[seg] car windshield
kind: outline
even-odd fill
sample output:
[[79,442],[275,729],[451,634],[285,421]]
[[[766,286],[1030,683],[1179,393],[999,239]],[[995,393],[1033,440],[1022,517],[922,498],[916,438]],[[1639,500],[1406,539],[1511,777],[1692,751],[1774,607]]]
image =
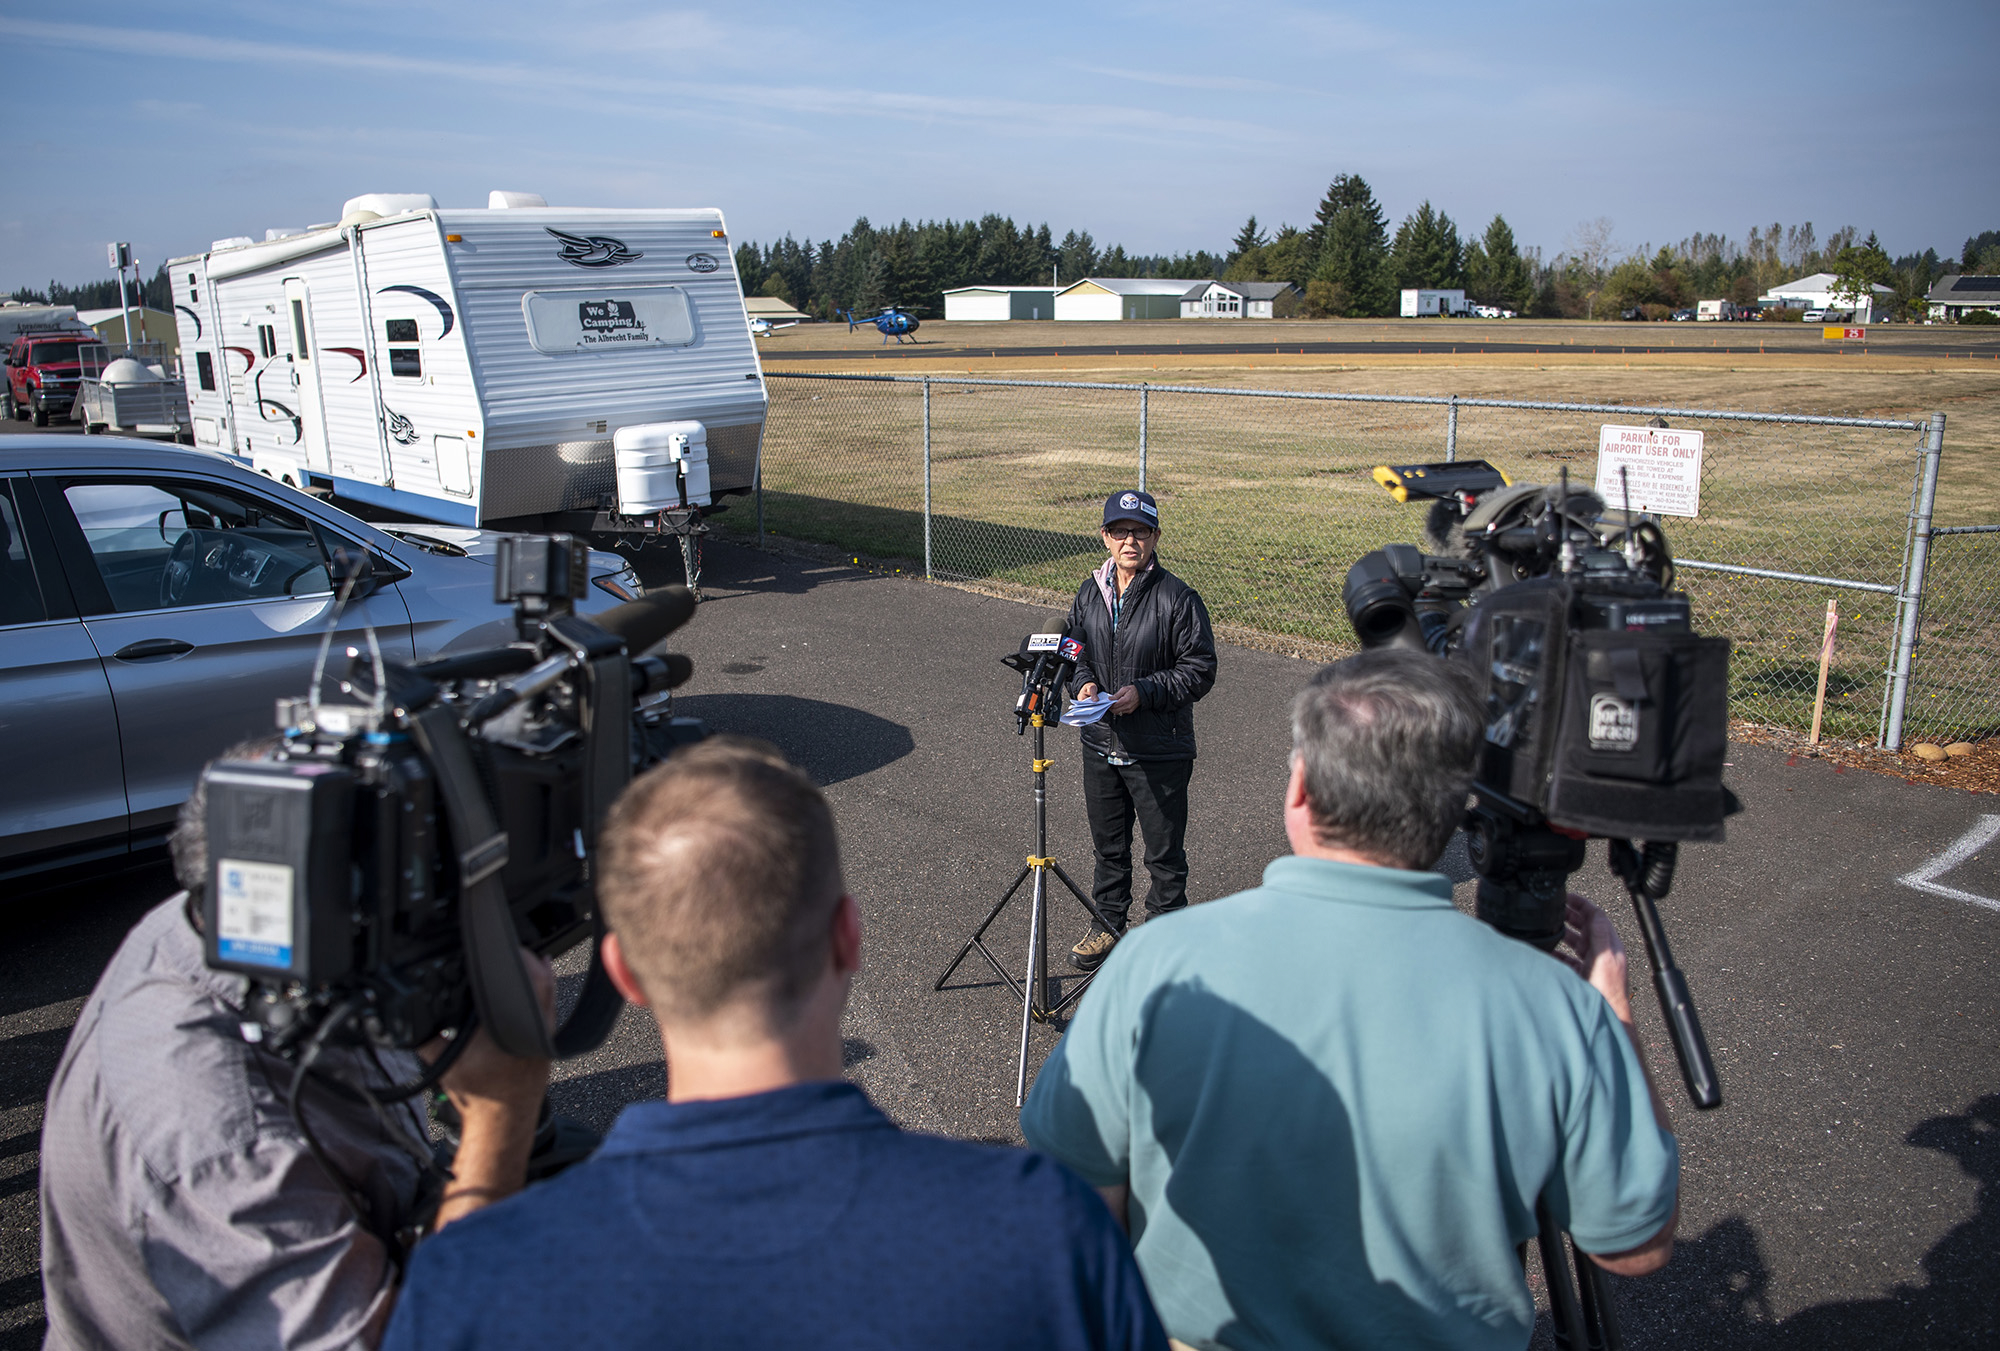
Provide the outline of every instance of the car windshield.
[[29,360],[31,364],[38,365],[64,363],[73,363],[77,361],[80,344],[76,342],[37,342],[31,344]]

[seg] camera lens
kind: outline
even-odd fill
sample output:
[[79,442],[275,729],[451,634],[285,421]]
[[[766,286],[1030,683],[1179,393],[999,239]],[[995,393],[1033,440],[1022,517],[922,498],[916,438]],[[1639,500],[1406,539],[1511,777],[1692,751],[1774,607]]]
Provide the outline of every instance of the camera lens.
[[1417,629],[1416,612],[1412,597],[1396,576],[1385,553],[1378,551],[1365,556],[1350,568],[1343,589],[1345,607],[1357,637],[1364,649],[1389,645],[1406,631],[1414,633]]

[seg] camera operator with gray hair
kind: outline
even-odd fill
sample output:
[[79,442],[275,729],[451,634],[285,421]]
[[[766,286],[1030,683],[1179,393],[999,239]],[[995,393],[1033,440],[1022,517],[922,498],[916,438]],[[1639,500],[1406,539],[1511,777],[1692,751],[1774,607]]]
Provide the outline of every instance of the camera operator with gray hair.
[[1282,814],[1293,854],[1268,865],[1262,886],[1150,924],[1116,949],[1039,1077],[1021,1118],[1027,1140],[1094,1183],[1130,1225],[1138,1261],[1170,1336],[1201,1347],[1390,1346],[1524,1348],[1535,1317],[1517,1246],[1537,1234],[1537,1200],[1603,1269],[1638,1276],[1667,1262],[1678,1214],[1678,1149],[1632,1028],[1625,952],[1606,913],[1580,895],[1569,897],[1566,941],[1553,958],[1456,910],[1449,880],[1431,870],[1461,819],[1484,726],[1481,705],[1462,669],[1425,654],[1379,649],[1325,667],[1294,702],[1294,749]]
[[[437,1196],[422,1097],[372,1104],[309,1079],[298,1103],[305,1125],[286,1108],[295,1066],[249,1037],[248,981],[206,966],[197,900],[208,868],[203,792],[199,779],[171,840],[176,874],[186,889],[149,911],[125,938],[81,1011],[51,1085],[43,1134],[40,1189],[48,1348],[342,1348],[377,1345],[392,1311],[408,1243],[522,1188],[547,1081],[549,1062],[507,1056],[481,1031],[440,1080],[463,1122],[451,1177]],[[416,1055],[329,1043],[317,1068],[340,1083],[380,1091],[418,1078],[424,1067]],[[554,992],[545,962],[529,958],[546,1005]],[[270,742],[236,747],[223,758],[260,758]]]

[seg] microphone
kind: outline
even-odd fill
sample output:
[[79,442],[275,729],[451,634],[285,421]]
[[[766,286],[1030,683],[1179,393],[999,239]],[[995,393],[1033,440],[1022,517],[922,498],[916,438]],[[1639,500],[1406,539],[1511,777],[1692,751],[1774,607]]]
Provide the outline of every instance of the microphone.
[[636,693],[643,695],[677,688],[691,678],[694,664],[685,654],[669,653],[658,656],[647,656],[634,659],[632,663]]
[[1065,635],[1057,647],[1057,658],[1065,670],[1065,683],[1074,677],[1086,647],[1080,639]]
[[669,586],[647,592],[642,598],[589,617],[591,621],[607,632],[624,640],[628,653],[635,655],[642,653],[664,639],[693,616],[698,602],[686,586]]

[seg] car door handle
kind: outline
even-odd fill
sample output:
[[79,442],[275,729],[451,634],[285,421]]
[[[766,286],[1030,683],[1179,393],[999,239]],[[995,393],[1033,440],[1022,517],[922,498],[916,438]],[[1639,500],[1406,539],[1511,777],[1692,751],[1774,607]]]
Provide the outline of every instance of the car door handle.
[[177,656],[194,650],[194,644],[179,639],[155,638],[129,644],[113,654],[116,659],[126,661],[137,661],[153,658]]

